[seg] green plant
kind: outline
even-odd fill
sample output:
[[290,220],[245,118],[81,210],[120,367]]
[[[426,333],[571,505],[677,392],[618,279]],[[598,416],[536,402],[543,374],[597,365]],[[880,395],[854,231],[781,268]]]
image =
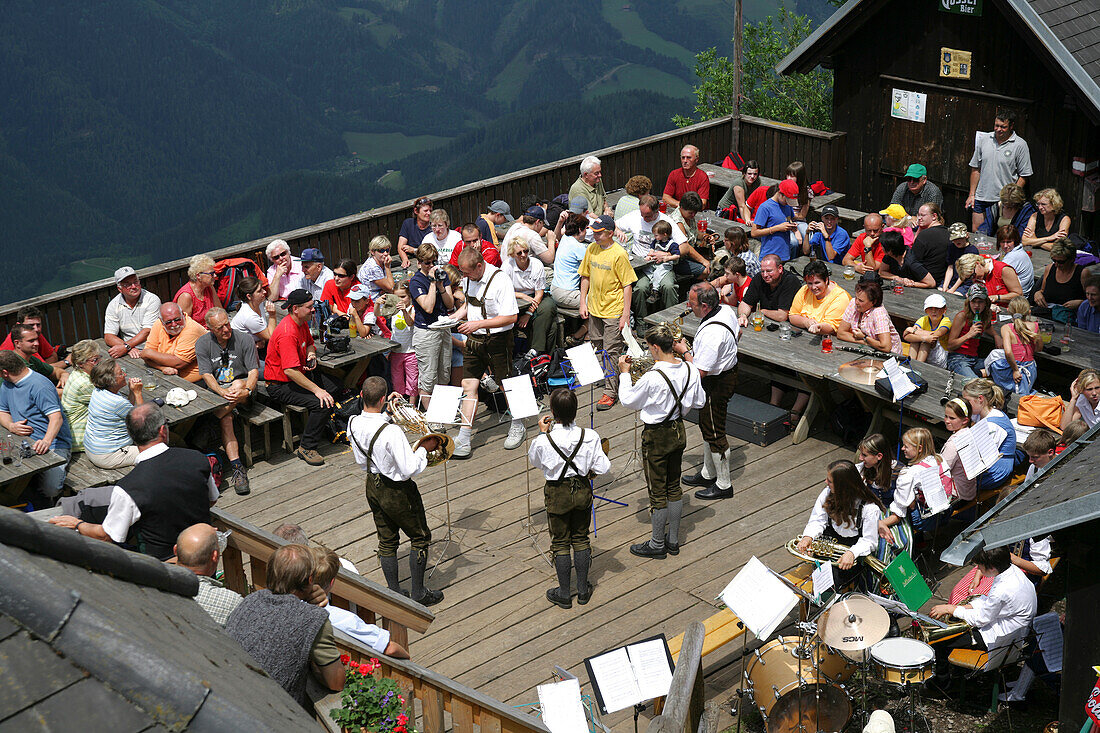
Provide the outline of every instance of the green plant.
[[[779,76],[774,67],[812,31],[811,21],[805,16],[789,12],[781,1],[776,13],[768,16],[758,23],[745,25],[742,66],[741,113],[822,130],[832,130],[832,72],[818,68],[806,74],[792,74]],[[701,121],[731,114],[735,64],[727,57],[719,56],[716,48],[712,47],[696,55],[695,73],[701,82],[694,87],[696,101],[692,117],[676,115],[672,122],[681,127]]]
[[346,668],[347,674],[344,688],[341,694],[341,708],[330,711],[330,717],[345,729],[357,732],[361,729],[375,733],[419,733],[405,713],[405,701],[395,680],[373,674],[382,666],[376,658],[362,664],[351,661],[349,655],[341,655],[340,660]]

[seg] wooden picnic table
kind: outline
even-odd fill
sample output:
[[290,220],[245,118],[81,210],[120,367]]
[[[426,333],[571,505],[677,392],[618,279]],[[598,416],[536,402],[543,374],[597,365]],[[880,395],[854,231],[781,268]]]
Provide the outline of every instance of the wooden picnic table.
[[33,445],[33,440],[28,436],[21,436],[12,434],[6,430],[0,428],[0,439],[12,439],[12,462],[8,464],[0,463],[0,502],[5,506],[10,506],[17,502],[33,476],[48,469],[61,465],[66,461],[51,450],[41,455],[33,453],[25,458],[20,458],[21,444],[24,439]]
[[[947,317],[953,317],[963,306],[965,300],[962,295],[924,288],[906,287],[901,294],[895,294],[890,286],[884,288],[883,304],[891,316],[909,326],[924,315],[923,302],[933,292],[942,294],[948,302]],[[1044,350],[1035,354],[1038,360],[1070,370],[1093,368],[1100,364],[1100,335],[1072,327],[1069,334],[1074,340],[1069,349],[1063,348],[1060,354],[1056,355]],[[832,273],[832,279],[853,296],[858,278],[848,280],[843,277],[844,266],[827,263]],[[800,273],[809,259],[804,256],[788,262],[796,273]],[[1056,323],[1053,345],[1058,345],[1066,326]],[[984,335],[982,341],[993,344],[993,335]]]
[[[733,185],[737,172],[714,164],[704,163],[699,165],[699,169],[705,172],[713,185],[717,185],[728,190]],[[817,211],[829,204],[837,204],[845,198],[845,194],[833,191],[832,193],[815,196],[810,201],[811,208]],[[761,175],[759,179],[762,186],[769,187],[779,182],[775,179]],[[712,194],[711,198],[715,203],[720,198]]]
[[[319,367],[339,379],[345,387],[356,388],[363,373],[367,367],[372,357],[399,345],[395,342],[378,335],[374,335],[368,338],[358,336],[350,339],[350,350],[346,352],[331,352],[315,337],[315,344]],[[277,323],[286,316],[285,306],[280,305],[276,310]],[[342,335],[348,335],[345,331]]]

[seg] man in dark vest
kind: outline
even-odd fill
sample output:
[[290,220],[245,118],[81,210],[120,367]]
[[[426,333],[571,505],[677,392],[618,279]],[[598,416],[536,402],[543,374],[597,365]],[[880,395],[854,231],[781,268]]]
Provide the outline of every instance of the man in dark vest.
[[210,508],[218,498],[219,493],[210,474],[209,460],[202,454],[187,448],[168,448],[169,427],[161,410],[155,403],[149,402],[132,408],[126,419],[128,432],[140,451],[132,470],[113,487],[103,524],[95,524],[70,515],[63,515],[50,519],[51,523],[74,529],[83,535],[121,544],[129,541],[140,551],[161,560],[170,558],[179,533],[191,525],[210,522]]
[[258,662],[262,669],[303,706],[308,704],[306,693],[307,670],[312,671],[318,681],[333,692],[342,690],[345,683],[345,671],[340,660],[327,610],[306,602],[312,591],[313,560],[309,548],[302,545],[284,545],[272,555],[267,575],[268,587],[250,593],[230,615],[225,626],[226,633],[237,641]]

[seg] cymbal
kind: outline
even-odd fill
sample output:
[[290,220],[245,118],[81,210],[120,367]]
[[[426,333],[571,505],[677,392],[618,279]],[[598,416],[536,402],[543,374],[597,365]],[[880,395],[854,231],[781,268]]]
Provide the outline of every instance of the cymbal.
[[871,385],[875,383],[878,373],[882,370],[884,362],[878,359],[864,358],[842,364],[838,370],[839,376],[848,381],[856,384]]
[[823,622],[819,623],[819,633],[824,642],[832,648],[843,651],[858,651],[866,649],[886,637],[891,620],[886,610],[864,595],[854,594],[837,601],[826,613]]

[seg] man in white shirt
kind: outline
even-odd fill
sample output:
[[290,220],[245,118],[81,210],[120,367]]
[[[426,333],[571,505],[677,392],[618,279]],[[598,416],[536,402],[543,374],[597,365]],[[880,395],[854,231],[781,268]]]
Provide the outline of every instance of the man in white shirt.
[[685,485],[703,487],[694,494],[699,499],[709,500],[731,498],[733,494],[729,461],[729,445],[726,433],[727,406],[737,384],[739,323],[737,312],[730,306],[719,303],[718,292],[710,283],[697,283],[689,291],[688,304],[693,314],[700,318],[700,325],[696,333],[693,351],[689,351],[682,341],[673,346],[686,361],[692,362],[699,370],[703,390],[707,395],[706,402],[699,413],[699,426],[704,442],[704,464],[698,474],[681,478]]
[[[518,237],[523,239],[527,242],[530,252],[546,265],[553,265],[556,246],[556,237],[553,231],[545,227],[545,212],[543,208],[538,206],[532,206],[510,227],[501,244],[501,253],[506,252],[512,240]],[[542,236],[546,237],[545,243]]]
[[1008,548],[1002,547],[991,550],[981,550],[973,560],[983,575],[995,578],[988,594],[963,605],[939,604],[928,612],[934,618],[946,618],[952,616],[971,625],[976,631],[936,645],[938,674],[946,672],[946,659],[952,649],[967,648],[993,651],[1023,639],[1036,612],[1037,598],[1034,586],[1021,569],[1012,564]]
[[[463,366],[462,384],[464,395],[461,407],[464,423],[455,442],[454,458],[468,458],[471,454],[472,425],[477,406],[478,388],[484,376],[489,375],[493,381],[494,393],[503,379],[511,376],[513,348],[513,329],[518,316],[518,307],[514,288],[509,277],[494,266],[485,262],[479,250],[465,247],[458,256],[458,268],[464,276],[463,289],[467,302],[453,315],[461,322],[456,329],[467,337]],[[525,430],[522,420],[513,419],[504,447],[509,450],[517,448],[524,442]]]
[[115,270],[114,277],[119,294],[109,302],[105,312],[104,337],[110,356],[116,359],[128,354],[133,358],[139,358],[139,351],[143,346],[153,325],[159,317],[161,302],[158,296],[142,288],[138,277],[133,267],[125,266]]
[[[666,221],[672,224],[671,218],[659,211],[659,205],[655,196],[647,194],[640,197],[638,210],[627,214],[615,222],[616,228],[615,238],[625,247],[632,242],[629,251],[632,257],[643,257],[648,254],[654,241],[653,226],[659,221]],[[688,239],[679,226],[673,226],[673,241],[677,244],[682,244]]]
[[348,434],[354,458],[364,470],[366,478],[366,495],[377,529],[379,559],[388,587],[401,594],[397,561],[399,532],[404,532],[411,542],[409,561],[411,576],[411,598],[426,607],[443,601],[443,593],[425,587],[424,578],[427,562],[427,551],[431,538],[422,499],[413,478],[427,468],[427,453],[439,447],[439,438],[429,436],[414,452],[400,427],[390,423],[383,411],[387,395],[387,382],[382,377],[368,377],[361,393],[363,413],[349,420]]
[[299,279],[297,287],[308,291],[315,302],[321,302],[321,294],[326,283],[334,279],[333,271],[324,264],[324,255],[318,248],[306,248],[301,254],[302,274]]
[[542,471],[546,481],[544,491],[552,554],[559,585],[546,591],[549,602],[567,609],[572,605],[570,587],[572,569],[576,568],[578,601],[581,606],[588,603],[593,589],[587,578],[591,564],[591,547],[588,533],[590,525],[593,494],[591,477],[610,471],[610,461],[602,449],[600,436],[594,431],[576,427],[577,400],[574,392],[559,387],[549,396],[553,419],[545,415],[539,422],[540,435],[530,444],[529,455],[531,464]]

